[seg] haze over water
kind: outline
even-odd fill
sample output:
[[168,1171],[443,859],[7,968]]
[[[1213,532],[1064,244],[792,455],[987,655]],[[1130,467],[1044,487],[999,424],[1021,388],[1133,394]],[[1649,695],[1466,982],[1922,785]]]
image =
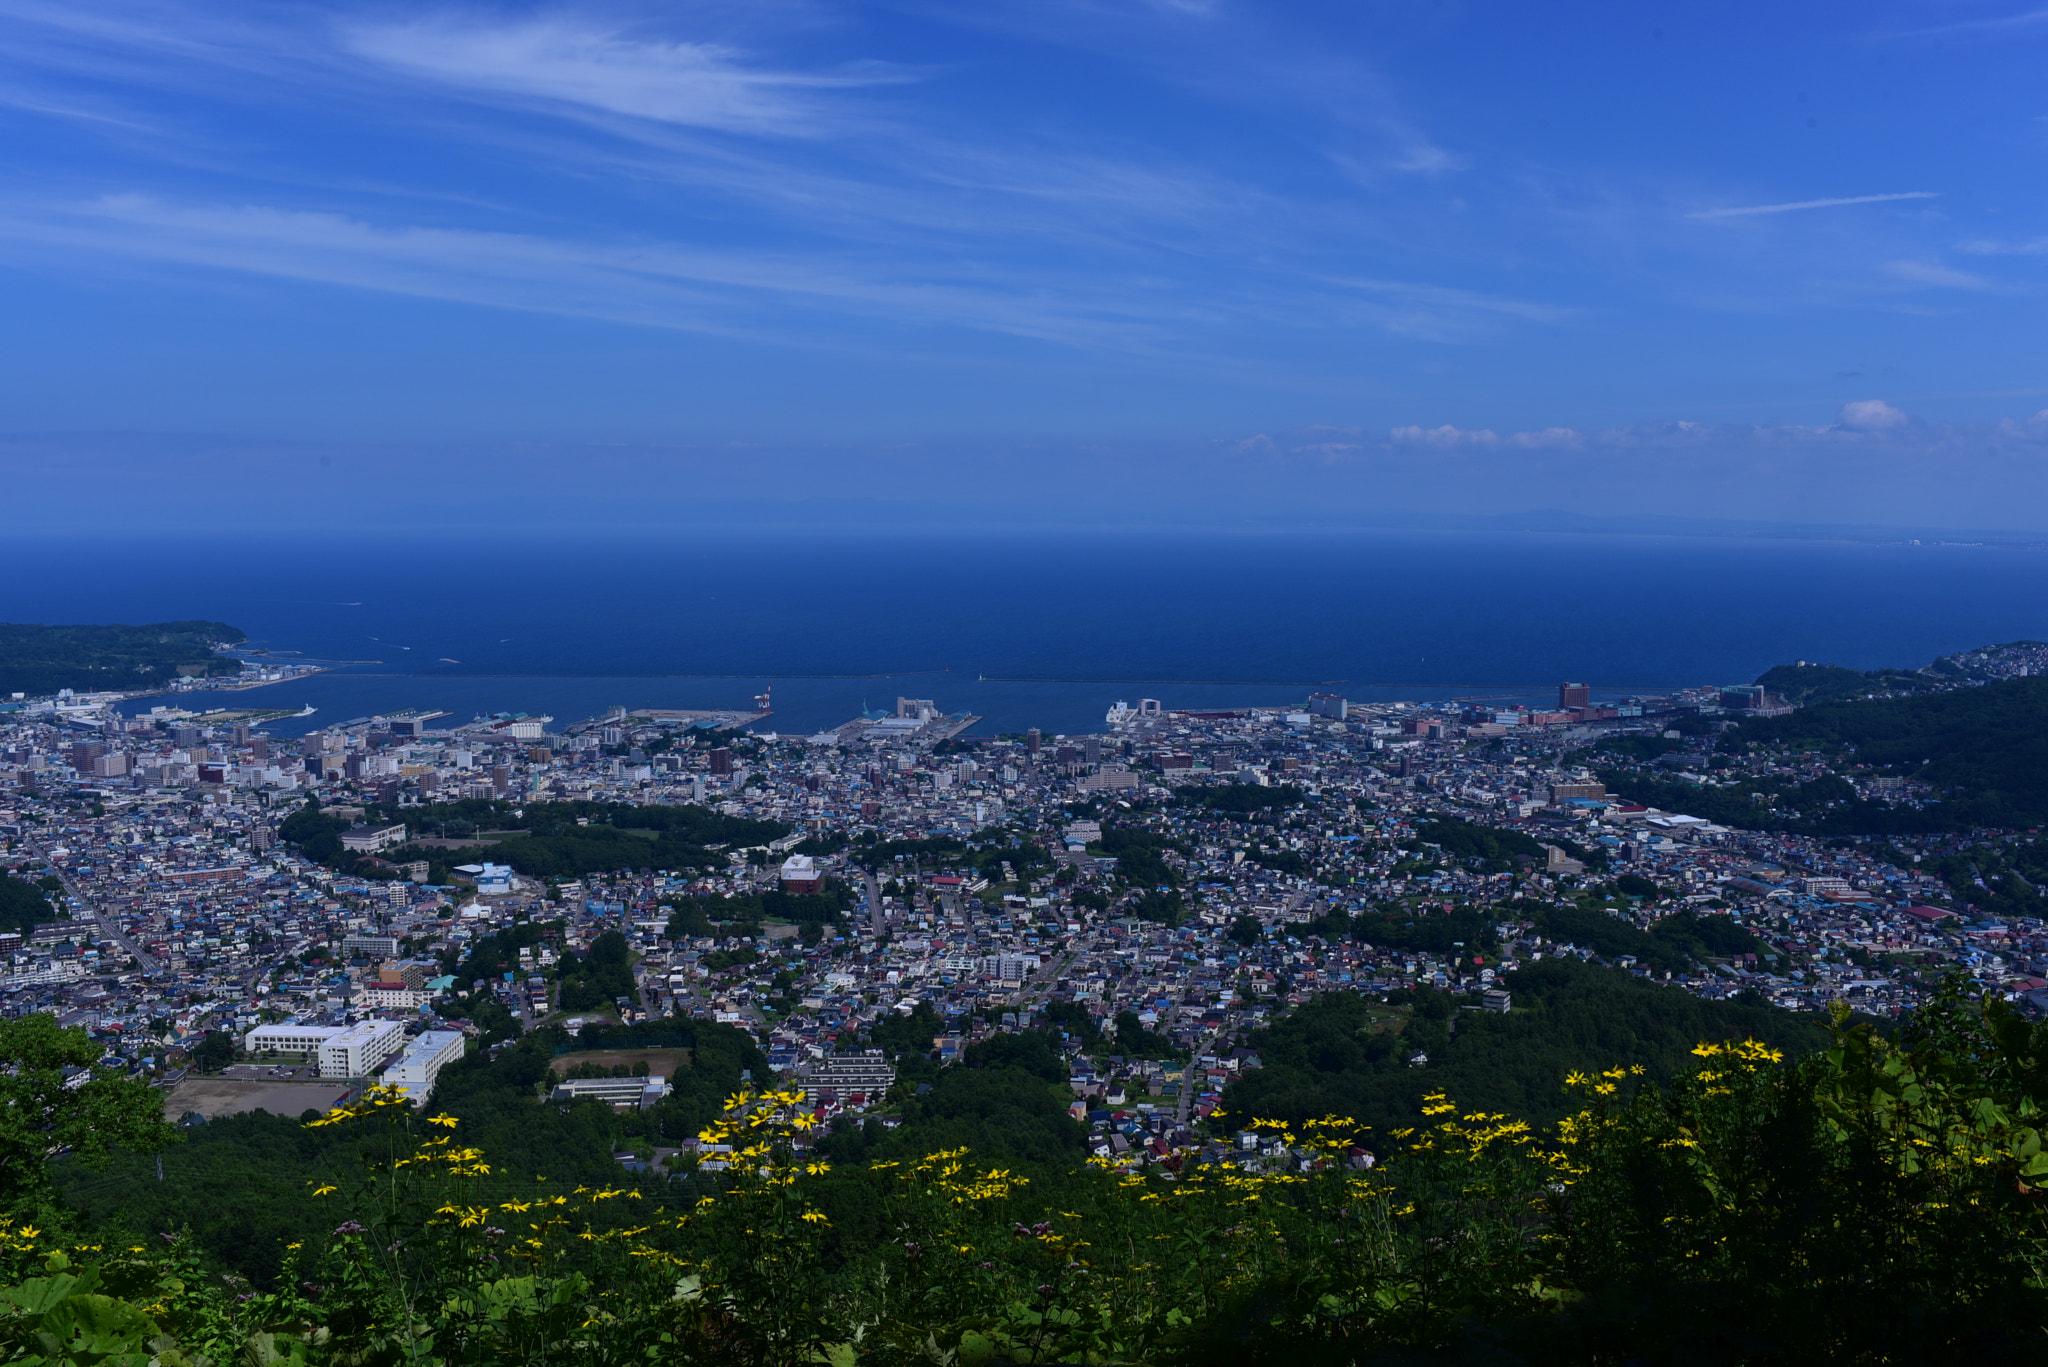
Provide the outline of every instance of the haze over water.
[[1861,667],[1923,664],[1940,654],[1995,641],[2048,636],[2048,552],[2027,549],[1620,536],[1378,532],[1348,535],[689,535],[663,540],[473,536],[447,541],[306,538],[288,543],[121,540],[81,557],[29,540],[0,547],[9,621],[81,622],[217,618],[247,630],[255,644],[312,657],[373,663],[244,696],[274,707],[315,705],[308,727],[402,707],[589,715],[607,706],[740,707],[772,684],[777,731],[814,731],[906,693],[988,718],[975,734],[1039,726],[1051,733],[1096,730],[1110,701],[1144,695],[1182,706],[1297,702],[1316,686],[1357,699],[1541,692],[1566,677],[1618,692],[1749,680],[1771,665],[1801,658]]

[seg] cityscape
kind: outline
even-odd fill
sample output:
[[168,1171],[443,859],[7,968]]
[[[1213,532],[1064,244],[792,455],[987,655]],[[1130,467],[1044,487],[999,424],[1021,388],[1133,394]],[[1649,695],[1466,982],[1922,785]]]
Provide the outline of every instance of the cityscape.
[[[169,1114],[335,1108],[381,1080],[425,1106],[440,1068],[474,1038],[498,1048],[522,1030],[700,1017],[747,1030],[823,1121],[887,1106],[895,1073],[870,1039],[890,1017],[930,1017],[937,1062],[993,1034],[1051,1027],[1064,1037],[1074,1101],[1098,1154],[1164,1158],[1185,1148],[1240,1070],[1259,1066],[1251,1032],[1325,992],[1391,999],[1420,987],[1461,994],[1486,1012],[1515,1011],[1508,975],[1549,956],[1603,964],[1710,1000],[1743,999],[1820,1015],[1836,1004],[1885,1020],[1912,1009],[1949,968],[2033,1012],[2048,1004],[2048,932],[2039,920],[1985,916],[1934,873],[1847,841],[1743,829],[1612,794],[1593,770],[1620,745],[1671,741],[1649,768],[1695,787],[1746,774],[1808,783],[1833,774],[1824,756],[1713,761],[1712,740],[1741,721],[1793,710],[1758,686],[1609,698],[1567,682],[1548,711],[1480,702],[1359,705],[1319,692],[1292,706],[1186,711],[1151,698],[1115,702],[1095,735],[966,736],[978,719],[912,697],[812,736],[776,734],[769,694],[750,713],[616,707],[596,718],[395,714],[333,723],[286,742],[263,732],[264,712],[234,705],[277,670],[259,664],[157,700],[65,693],[9,704],[0,733],[8,868],[49,891],[51,915],[0,937],[8,1012],[48,1011],[104,1043],[110,1061],[166,1090]],[[679,806],[732,826],[701,867],[549,869],[490,858],[529,836],[528,808],[556,807],[651,839],[634,812]],[[566,1000],[562,975],[606,935],[624,937],[631,988],[609,1000]],[[563,1079],[553,1094],[660,1100],[661,1079]],[[2048,661],[2048,646],[1971,656],[1982,678],[2021,677]],[[1649,933],[1673,915],[1727,928],[1689,957]],[[477,945],[532,927],[512,970],[479,972]],[[1892,805],[1928,798],[1895,778],[1851,776]],[[1554,929],[1559,908],[1596,906],[1573,935]],[[797,915],[761,914],[763,893],[782,893]],[[306,812],[330,824],[325,848],[305,835]],[[1156,1048],[1119,1049],[1118,1028]]]

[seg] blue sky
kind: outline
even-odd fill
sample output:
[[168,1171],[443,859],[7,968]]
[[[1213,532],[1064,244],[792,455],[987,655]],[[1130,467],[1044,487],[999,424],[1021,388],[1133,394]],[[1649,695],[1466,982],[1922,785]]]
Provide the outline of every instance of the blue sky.
[[269,469],[276,489],[336,467],[405,472],[446,493],[495,478],[554,486],[597,469],[668,496],[891,497],[910,487],[999,503],[1019,482],[1131,498],[1179,481],[1187,507],[1286,506],[1290,481],[1317,481],[1322,508],[1586,511],[2044,527],[2048,468],[2048,8],[2023,3],[1347,4],[1173,0],[558,5],[69,3],[0,0],[0,281],[7,303],[0,418],[17,487],[59,503],[78,473],[236,480]]

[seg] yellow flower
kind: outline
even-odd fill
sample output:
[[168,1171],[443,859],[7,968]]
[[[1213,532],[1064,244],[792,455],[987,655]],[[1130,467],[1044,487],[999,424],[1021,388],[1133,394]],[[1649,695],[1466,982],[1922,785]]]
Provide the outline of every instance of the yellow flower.
[[312,1194],[316,1197],[323,1197],[332,1193],[339,1188],[331,1184],[324,1184],[315,1188]]

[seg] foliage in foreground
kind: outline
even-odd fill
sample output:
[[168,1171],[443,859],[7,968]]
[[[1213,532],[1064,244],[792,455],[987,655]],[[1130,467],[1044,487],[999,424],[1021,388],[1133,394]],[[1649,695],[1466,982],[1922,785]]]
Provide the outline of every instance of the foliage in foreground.
[[[41,1231],[9,1223],[0,1236],[16,1284],[0,1291],[0,1338],[21,1362],[619,1363],[882,1364],[1452,1361],[1563,1362],[2015,1361],[2040,1356],[2048,1307],[2048,1162],[2039,1134],[2048,1030],[1950,993],[1894,1041],[1839,1017],[1829,1049],[1794,1062],[1755,1040],[1699,1045],[1692,1070],[1659,1087],[1628,1066],[1569,1078],[1575,1111],[1551,1130],[1433,1096],[1415,1128],[1372,1137],[1344,1118],[1248,1124],[1261,1149],[1207,1165],[1187,1153],[1143,1169],[1098,1164],[1055,1181],[993,1166],[960,1149],[839,1170],[795,1142],[815,1124],[796,1093],[740,1092],[699,1138],[718,1156],[684,1180],[556,1190],[540,1179],[509,1185],[446,1115],[423,1118],[389,1095],[319,1121],[355,1135],[360,1175],[317,1188],[337,1223],[269,1292],[205,1277],[174,1238],[60,1247]],[[849,1182],[877,1196],[887,1236],[849,1257],[836,1228]]]

